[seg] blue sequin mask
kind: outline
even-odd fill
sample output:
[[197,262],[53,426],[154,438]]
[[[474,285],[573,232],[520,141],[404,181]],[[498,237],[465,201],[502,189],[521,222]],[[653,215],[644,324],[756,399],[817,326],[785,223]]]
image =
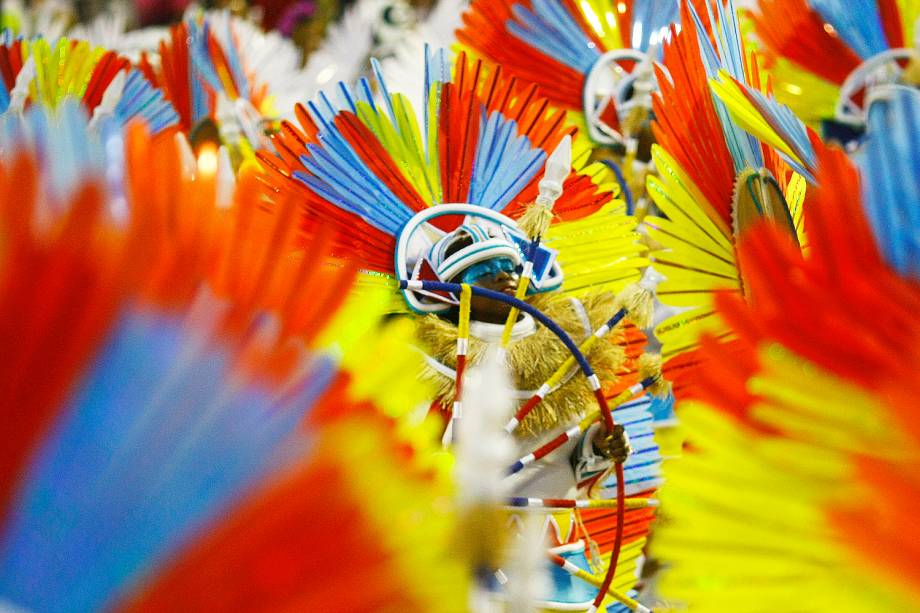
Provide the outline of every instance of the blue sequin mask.
[[494,276],[502,272],[513,273],[518,269],[513,261],[507,258],[495,258],[474,264],[461,274],[461,283],[472,284],[484,277],[490,275]]

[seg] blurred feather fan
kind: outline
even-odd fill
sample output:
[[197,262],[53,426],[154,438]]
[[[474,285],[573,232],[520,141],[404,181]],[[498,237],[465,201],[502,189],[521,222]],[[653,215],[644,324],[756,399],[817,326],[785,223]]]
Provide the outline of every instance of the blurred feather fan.
[[920,538],[909,510],[920,497],[920,428],[915,409],[920,387],[920,320],[917,316],[920,288],[914,280],[901,276],[881,257],[858,199],[859,181],[856,170],[841,151],[818,151],[819,184],[808,217],[811,250],[805,258],[782,231],[764,222],[743,236],[739,250],[757,300],[748,303],[726,293],[717,296],[716,307],[737,338],[725,344],[709,338],[703,345],[696,400],[679,408],[692,447],[682,460],[666,467],[668,486],[662,492],[662,510],[670,519],[656,532],[655,553],[672,564],[662,582],[662,593],[696,611],[737,610],[863,611],[867,609],[914,610],[920,605]]
[[[0,405],[4,422],[0,484],[0,599],[7,605],[45,611],[147,608],[193,603],[202,610],[238,610],[254,603],[322,610],[428,610],[463,602],[463,571],[448,557],[449,515],[443,471],[430,454],[412,450],[426,438],[390,421],[414,407],[423,391],[413,381],[417,357],[406,349],[406,329],[378,327],[384,297],[350,290],[355,266],[324,256],[330,239],[317,238],[296,255],[292,199],[271,199],[251,172],[243,172],[229,209],[216,205],[213,151],[202,150],[191,173],[185,169],[171,133],[154,138],[136,124],[125,135],[128,220],[114,218],[102,178],[82,176],[61,211],[49,218],[32,148],[25,141],[18,154],[0,159],[0,345],[6,358],[0,381]],[[389,370],[368,369],[366,346],[388,345]],[[338,417],[308,420],[312,408],[335,404]],[[429,579],[421,584],[410,578],[424,569]],[[390,385],[403,391],[389,398]]]

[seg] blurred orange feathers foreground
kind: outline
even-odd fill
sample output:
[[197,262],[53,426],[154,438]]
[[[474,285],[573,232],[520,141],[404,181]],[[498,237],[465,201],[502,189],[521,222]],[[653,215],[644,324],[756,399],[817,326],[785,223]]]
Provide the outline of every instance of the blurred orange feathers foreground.
[[[458,562],[449,558],[449,492],[443,469],[414,447],[424,439],[392,421],[425,391],[412,385],[380,404],[363,392],[369,379],[411,380],[416,357],[390,350],[388,367],[364,369],[375,349],[405,345],[406,328],[378,324],[386,297],[371,290],[350,290],[356,267],[324,256],[328,234],[304,246],[296,230],[294,201],[265,191],[253,173],[243,170],[228,202],[219,201],[218,174],[200,152],[195,167],[186,167],[178,141],[168,131],[153,138],[136,124],[124,136],[126,220],[115,208],[121,186],[108,190],[98,176],[78,181],[64,198],[53,196],[28,145],[0,162],[0,346],[4,358],[0,390],[3,418],[0,517],[6,535],[2,549],[2,594],[11,602],[39,611],[108,608],[140,610],[428,610],[433,604],[450,611],[465,580]],[[45,534],[41,518],[53,514],[59,529]],[[334,405],[311,420],[311,406]],[[425,569],[424,583],[407,580]]]
[[[284,2],[284,33],[260,29],[252,2],[214,11],[194,5],[167,28],[129,30],[131,2],[0,2],[0,613],[219,611],[531,613],[535,611],[741,613],[920,612],[920,83],[920,0],[756,0],[743,9],[733,0],[489,0]],[[335,6],[342,17],[311,59],[313,20],[327,21]],[[111,10],[92,23],[77,19],[103,3]]]

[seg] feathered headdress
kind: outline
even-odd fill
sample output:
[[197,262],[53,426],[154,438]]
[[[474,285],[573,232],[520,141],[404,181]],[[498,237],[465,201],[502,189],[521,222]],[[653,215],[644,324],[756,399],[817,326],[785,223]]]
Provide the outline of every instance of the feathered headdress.
[[[573,170],[561,151],[558,164],[550,161],[548,174],[541,173],[550,154],[571,131],[563,126],[562,111],[550,111],[546,101],[535,97],[534,87],[522,89],[499,68],[460,56],[452,70],[442,51],[429,55],[426,72],[426,103],[418,119],[402,94],[391,94],[378,74],[381,100],[374,99],[369,82],[363,80],[352,90],[341,84],[334,95],[323,94],[314,102],[296,109],[300,126],[286,122],[274,140],[277,155],[262,154],[261,160],[276,171],[270,180],[279,189],[300,190],[306,203],[306,227],[331,222],[345,228],[352,239],[339,248],[358,252],[367,269],[403,280],[438,279],[446,281],[465,267],[480,260],[473,253],[487,247],[518,263],[526,261],[533,265],[536,290],[554,289],[561,281],[561,269],[554,250],[609,230],[605,245],[593,245],[589,257],[573,258],[571,291],[592,283],[618,290],[626,278],[637,279],[635,235],[629,220],[611,211],[613,195],[600,166],[584,166],[584,156],[576,156]],[[452,298],[405,290],[408,306],[422,313],[449,309]],[[545,230],[549,220],[570,221]],[[536,235],[543,239],[531,253],[530,247]]]
[[[230,206],[218,206],[213,163],[203,151],[190,171],[170,134],[152,138],[141,126],[130,127],[122,150],[128,217],[114,218],[104,175],[80,176],[62,207],[50,215],[29,141],[20,141],[17,154],[0,157],[0,342],[5,358],[0,374],[1,463],[0,472],[0,599],[4,606],[34,610],[161,610],[188,607],[232,612],[252,605],[311,610],[462,610],[465,606],[464,569],[450,555],[451,510],[434,508],[449,494],[442,471],[427,453],[416,452],[421,435],[391,422],[415,406],[424,392],[413,378],[417,359],[405,347],[409,330],[379,326],[384,297],[351,293],[355,267],[326,257],[329,236],[295,249],[297,202],[265,193],[255,176],[244,170]],[[377,394],[381,381],[401,381],[395,393]],[[367,368],[385,350],[388,360]]]
[[[660,583],[662,595],[701,611],[740,610],[862,611],[868,609],[913,610],[920,606],[920,536],[911,509],[920,496],[920,423],[916,417],[920,337],[920,284],[889,246],[890,239],[905,244],[915,232],[914,226],[894,224],[885,233],[872,235],[872,216],[902,214],[904,204],[895,200],[859,201],[860,183],[874,182],[864,189],[887,196],[892,181],[904,180],[898,169],[882,162],[910,153],[885,130],[873,136],[877,143],[867,149],[868,165],[881,174],[860,176],[841,150],[818,150],[817,186],[806,218],[810,248],[804,256],[783,230],[762,222],[742,238],[738,251],[758,301],[749,304],[727,293],[718,295],[714,305],[736,339],[728,343],[705,338],[695,388],[698,400],[678,407],[693,449],[666,470],[667,486],[662,493],[662,507],[671,520],[657,531],[653,552],[672,566]],[[920,105],[915,97],[911,109],[901,99],[872,108],[870,123],[884,117],[889,127],[904,124]],[[916,155],[917,132],[908,134]]]
[[825,136],[846,139],[865,126],[868,94],[878,84],[903,83],[917,85],[920,80],[920,56],[914,30],[920,11],[917,2],[892,0],[826,1],[790,0],[760,0],[751,15],[767,61],[767,67],[776,80],[777,96],[807,122],[815,126],[824,121]]
[[651,107],[650,95],[656,85],[651,63],[658,58],[658,48],[670,35],[669,26],[679,18],[676,3],[669,0],[637,0],[626,2],[599,0],[577,3],[571,0],[474,0],[464,18],[464,26],[458,33],[458,39],[478,54],[506,68],[509,74],[538,85],[539,93],[559,108],[565,109],[595,144],[623,144],[637,135],[635,112]]
[[182,22],[172,27],[167,38],[160,42],[156,53],[143,52],[138,64],[151,81],[164,91],[179,113],[181,129],[200,141],[202,137],[220,141],[246,158],[252,157],[252,150],[268,144],[267,129],[281,116],[277,108],[289,109],[294,103],[293,92],[308,89],[305,74],[300,71],[301,53],[292,42],[275,33],[266,33],[250,22],[233,16],[227,11],[188,11]]

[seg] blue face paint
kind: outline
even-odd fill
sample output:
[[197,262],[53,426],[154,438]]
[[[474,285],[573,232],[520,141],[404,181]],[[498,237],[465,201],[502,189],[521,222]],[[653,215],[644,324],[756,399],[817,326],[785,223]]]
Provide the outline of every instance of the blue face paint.
[[513,261],[507,258],[497,258],[477,263],[471,266],[462,273],[461,279],[461,283],[472,284],[485,276],[494,276],[501,272],[512,273],[516,272],[516,267]]

